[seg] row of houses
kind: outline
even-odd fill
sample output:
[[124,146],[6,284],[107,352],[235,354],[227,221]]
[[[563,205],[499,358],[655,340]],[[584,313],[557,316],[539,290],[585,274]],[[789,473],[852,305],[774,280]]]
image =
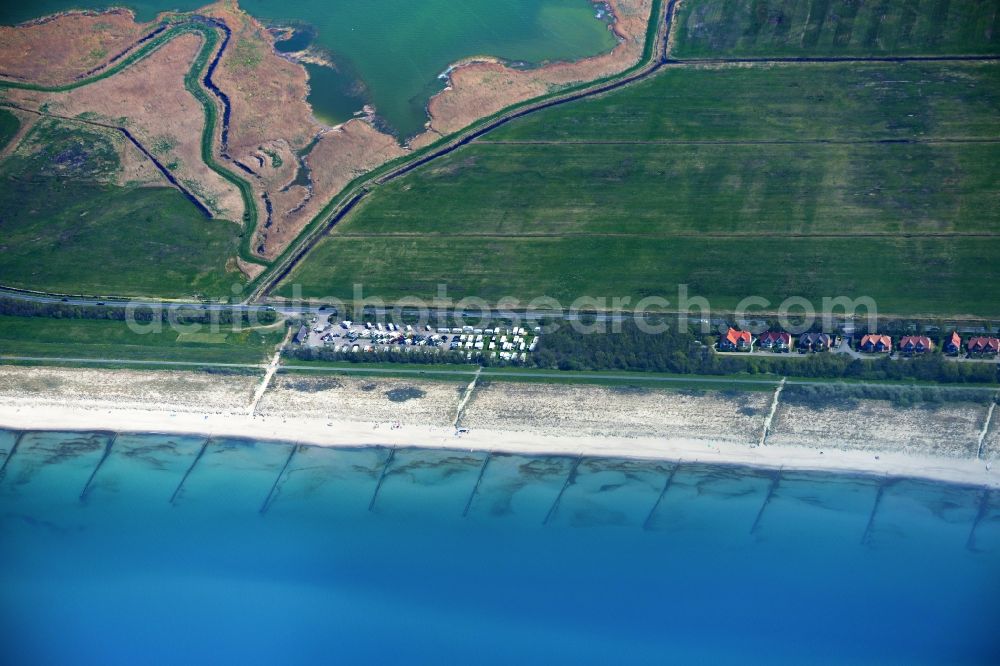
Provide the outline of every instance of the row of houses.
[[[928,336],[904,336],[899,340],[898,351],[905,355],[921,355],[933,351],[935,347],[934,343]],[[891,336],[881,334],[869,334],[862,337],[858,345],[858,350],[867,353],[891,353],[894,347]]]
[[[967,354],[971,357],[993,357],[1000,354],[1000,338],[984,336],[977,336],[967,339],[965,347]],[[927,336],[902,336],[896,349],[904,355],[920,355],[932,352],[935,348],[934,342]],[[869,353],[891,353],[893,349],[893,341],[888,335],[870,334],[863,337],[858,346],[858,350]],[[944,354],[957,355],[963,350],[962,339],[958,332],[954,332],[945,339],[943,347]]]
[[[752,351],[755,345],[760,349],[781,353],[791,351],[793,342],[792,337],[789,333],[781,331],[769,331],[762,334],[757,338],[753,338],[750,332],[729,328],[726,334],[719,339],[718,350],[723,351],[730,351],[747,352]],[[795,348],[802,353],[824,351],[829,350],[833,345],[833,338],[827,333],[805,333],[798,338]]]
[[[750,352],[755,348],[777,352],[789,352],[793,347],[792,335],[782,331],[767,331],[756,338],[748,331],[729,328],[726,334],[720,337],[717,350],[727,352]],[[871,333],[861,337],[856,346],[857,351],[873,354],[891,354],[894,350],[906,356],[922,355],[934,351],[936,343],[927,336],[919,335],[902,336],[896,346],[891,335]],[[966,340],[965,349],[969,357],[994,357],[1000,354],[1000,338],[979,336]],[[799,336],[794,348],[803,353],[830,350],[834,343],[833,337],[826,333],[810,332]],[[946,354],[957,355],[963,350],[962,337],[954,331],[945,341],[942,349]]]

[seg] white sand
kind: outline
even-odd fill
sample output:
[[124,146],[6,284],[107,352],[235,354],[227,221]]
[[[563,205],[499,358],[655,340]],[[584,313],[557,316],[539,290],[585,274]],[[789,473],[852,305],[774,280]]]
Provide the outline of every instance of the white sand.
[[730,395],[717,392],[688,392],[558,384],[489,382],[477,389],[464,412],[461,425],[474,429],[525,431],[543,435],[563,435],[569,433],[580,436],[634,438],[649,437],[736,443],[748,445],[758,442],[771,394],[746,392]]
[[[0,366],[0,427],[13,429],[104,430],[238,436],[332,446],[395,445],[513,452],[624,457],[754,465],[763,467],[911,476],[1000,488],[1000,468],[992,470],[974,456],[936,455],[905,450],[905,437],[894,445],[887,436],[879,440],[880,451],[838,445],[835,432],[810,432],[809,446],[792,444],[751,446],[755,423],[762,424],[769,394],[726,394],[686,395],[673,392],[627,393],[600,388],[493,383],[466,407],[468,432],[457,437],[450,424],[461,396],[461,384],[401,380],[279,375],[261,403],[262,415],[252,416],[248,409],[256,378],[196,373],[15,368]],[[401,402],[390,401],[387,392],[402,389],[415,396]],[[538,417],[526,401],[546,403]],[[615,400],[631,404],[623,417]],[[934,419],[916,425],[934,428]],[[760,412],[750,415],[747,405]]]
[[982,454],[984,459],[994,461],[1000,459],[1000,404],[993,411],[989,425],[982,443],[983,447]]
[[904,408],[883,400],[864,400],[851,407],[827,405],[820,409],[787,402],[779,403],[768,439],[769,445],[826,446],[833,435],[839,448],[873,451],[894,450],[911,453],[958,457],[974,457],[978,450],[978,442],[987,411],[987,406],[963,402],[918,405]]

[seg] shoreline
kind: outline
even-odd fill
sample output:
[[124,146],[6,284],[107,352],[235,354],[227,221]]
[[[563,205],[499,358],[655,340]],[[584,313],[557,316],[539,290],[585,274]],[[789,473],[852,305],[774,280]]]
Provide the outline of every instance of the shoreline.
[[617,458],[697,464],[718,464],[769,470],[783,470],[915,479],[996,489],[1000,487],[1000,471],[993,473],[985,460],[906,453],[895,451],[871,451],[768,445],[755,447],[710,438],[561,436],[545,435],[529,431],[477,429],[458,435],[453,427],[401,425],[393,428],[391,423],[253,416],[246,412],[208,413],[122,409],[59,407],[8,403],[0,404],[0,428],[18,431],[108,431],[138,434],[168,434],[242,438],[274,443],[289,443],[338,448],[355,448],[373,446],[441,449],[533,455],[556,455]]

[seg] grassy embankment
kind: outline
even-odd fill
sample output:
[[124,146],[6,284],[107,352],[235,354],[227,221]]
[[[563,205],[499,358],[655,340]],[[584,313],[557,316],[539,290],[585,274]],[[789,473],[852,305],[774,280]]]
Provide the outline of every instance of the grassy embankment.
[[112,183],[120,168],[117,144],[125,140],[113,132],[42,119],[21,142],[24,148],[0,163],[0,206],[4,238],[0,242],[0,284],[67,293],[228,297],[232,284],[243,281],[241,274],[226,264],[238,247],[239,228],[226,222],[208,220],[176,189],[164,187],[122,187]]
[[994,167],[1000,156],[1000,66],[980,62],[668,68],[652,79],[603,96],[550,109],[513,122],[478,141],[382,187],[336,229],[282,285],[277,295],[290,295],[290,284],[301,283],[307,296],[350,298],[353,283],[363,283],[367,294],[391,301],[409,295],[432,297],[439,283],[448,284],[450,297],[478,296],[483,298],[553,296],[567,304],[580,295],[675,298],[679,283],[708,298],[716,309],[732,309],[743,297],[760,294],[776,304],[786,297],[872,296],[884,314],[998,315],[1000,238],[997,234],[1000,186]]
[[[45,291],[172,297],[198,295],[227,298],[233,282],[245,281],[239,273],[229,270],[219,271],[217,267],[238,251],[241,258],[252,263],[267,264],[254,255],[251,248],[257,221],[257,208],[250,184],[217,163],[214,157],[218,112],[215,102],[202,86],[200,80],[220,42],[219,31],[207,24],[180,19],[177,23],[112,66],[90,77],[59,86],[46,86],[14,81],[0,81],[0,88],[17,88],[51,92],[67,91],[110,77],[149,55],[168,41],[181,34],[197,31],[203,38],[202,47],[185,75],[185,87],[203,106],[205,125],[201,139],[201,159],[213,170],[239,189],[244,204],[243,231],[232,234],[240,239],[235,247],[199,263],[181,262],[183,269],[179,270],[169,263],[155,268],[144,262],[141,254],[123,256],[109,264],[93,261],[83,263],[43,236],[25,237],[17,246],[18,251],[30,257],[33,270],[26,279],[2,280],[7,284]],[[154,258],[166,252],[177,256],[188,254],[205,260],[206,249],[219,250],[217,241],[206,244],[190,237],[198,234],[196,227],[209,229],[208,236],[229,236],[220,233],[185,200],[182,205],[165,193],[139,189],[108,190],[107,197],[111,205],[104,206],[100,218],[102,234],[91,238],[93,247],[121,247],[135,238],[130,234],[116,234],[115,226],[134,232],[135,215],[141,215],[148,223],[149,211],[162,209],[173,224],[152,232],[156,241],[170,239],[165,248],[149,253]],[[47,205],[47,214],[59,218],[72,217],[72,203],[79,200],[58,192],[54,199],[39,196]],[[1,165],[15,181],[29,182],[16,171],[24,165]],[[21,208],[35,196],[27,186],[15,201]],[[80,267],[71,275],[63,276],[62,267],[71,261]],[[93,248],[74,246],[82,256]],[[136,282],[135,275],[149,273],[147,278]],[[206,285],[206,276],[211,276],[213,284]],[[166,272],[171,279],[157,279]]]
[[116,321],[79,319],[71,320],[40,317],[17,317],[0,315],[0,356],[16,356],[194,362],[210,365],[217,363],[261,363],[271,355],[285,333],[283,325],[233,332],[232,327],[222,326],[214,333],[207,329],[202,332],[180,333],[165,324],[159,332],[132,331],[124,322]]
[[674,56],[685,58],[731,56],[804,56],[971,54],[995,54],[1000,52],[1000,20],[996,3],[982,0],[883,0],[879,2],[861,2],[857,0],[686,0],[680,4],[676,20]]
[[[508,367],[487,368],[480,369],[478,381],[551,383],[562,384],[587,384],[616,387],[636,386],[651,389],[693,391],[706,390],[747,392],[774,391],[782,378],[776,375],[740,373],[724,375],[706,375],[614,370],[582,371]],[[285,358],[280,369],[282,373],[310,375],[341,374],[352,376],[407,378],[423,381],[470,381],[476,373],[476,366],[429,364],[358,363],[344,362],[305,361]],[[849,392],[864,387],[891,389],[939,389],[946,394],[972,400],[988,400],[998,392],[996,384],[942,384],[938,382],[914,380],[867,380],[836,378],[786,378],[787,386],[826,387],[830,390],[842,389]]]
[[780,377],[764,377],[745,374],[726,376],[707,376],[628,371],[563,371],[510,367],[481,368],[471,365],[373,363],[369,362],[355,363],[344,361],[304,361],[292,358],[284,358],[280,369],[282,373],[311,375],[340,374],[359,376],[405,378],[432,381],[456,381],[469,382],[478,372],[481,381],[552,383],[561,384],[587,384],[609,386],[638,386],[668,390],[708,390],[773,391]]

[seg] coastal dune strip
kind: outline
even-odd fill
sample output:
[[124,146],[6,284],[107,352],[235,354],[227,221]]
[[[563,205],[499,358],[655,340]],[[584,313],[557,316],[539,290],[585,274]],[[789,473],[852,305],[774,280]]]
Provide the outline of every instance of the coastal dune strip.
[[990,462],[1000,442],[1000,424],[993,414],[980,459],[976,456],[987,406],[978,400],[901,407],[884,400],[816,401],[783,391],[765,447],[756,446],[772,393],[509,382],[480,382],[463,413],[462,426],[468,430],[457,437],[453,423],[457,406],[472,373],[461,382],[450,378],[366,376],[277,373],[261,401],[256,419],[248,413],[247,402],[260,382],[260,374],[158,370],[0,366],[0,426],[9,431],[7,449],[18,431],[49,430],[55,422],[62,431],[135,433],[152,432],[209,437],[249,438],[289,445],[293,443],[337,447],[380,446],[380,468],[393,447],[425,447],[477,453],[480,464],[487,453],[579,456],[746,465],[765,470],[805,470],[858,473],[874,478],[922,478],[976,487],[1000,488],[1000,480]]

